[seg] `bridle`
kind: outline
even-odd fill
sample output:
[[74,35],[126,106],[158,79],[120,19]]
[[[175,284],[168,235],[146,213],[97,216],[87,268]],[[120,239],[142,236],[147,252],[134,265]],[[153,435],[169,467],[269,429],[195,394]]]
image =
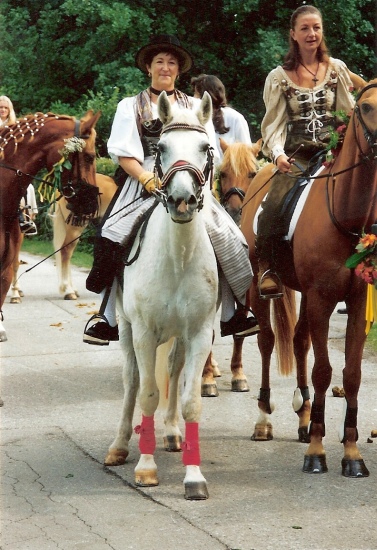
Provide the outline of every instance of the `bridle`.
[[[177,172],[186,171],[192,174],[195,180],[198,185],[198,189],[196,195],[198,202],[197,210],[199,211],[203,206],[203,190],[204,186],[207,181],[211,182],[213,174],[213,148],[209,146],[207,150],[206,161],[202,169],[199,168],[190,162],[183,160],[179,160],[173,163],[164,173],[162,168],[161,157],[161,153],[159,147],[155,162],[155,172],[160,180],[161,184],[160,189],[156,190],[156,196],[164,205],[167,211],[167,198],[166,188],[172,178]],[[191,125],[183,123],[173,123],[165,125],[161,132],[161,136],[165,133],[176,130],[187,130],[200,132],[208,135],[204,127],[200,125]]]
[[[349,171],[357,166],[366,162],[377,162],[377,131],[371,132],[365,123],[360,108],[357,104],[363,94],[369,89],[376,88],[377,84],[373,83],[368,85],[362,89],[356,98],[356,104],[354,109],[353,126],[354,137],[362,159],[358,164],[350,167],[342,171],[343,172]],[[327,176],[326,189],[326,200],[328,212],[331,220],[335,227],[344,235],[354,241],[360,238],[361,234],[361,230],[356,232],[345,229],[335,216],[332,210],[330,202],[329,179],[331,176],[334,183],[336,174],[329,173]],[[367,153],[363,151],[362,146],[359,140],[356,129],[356,116],[361,126],[365,139],[370,148],[370,152]]]
[[[82,186],[90,185],[86,181],[82,179],[79,158],[79,151],[73,151],[70,155],[70,168],[66,168],[69,172],[68,182],[62,183],[60,191],[62,196],[64,196],[68,201],[76,196]],[[55,185],[53,181],[51,181],[47,178],[39,178],[34,175],[0,162],[0,167],[13,171],[17,177],[25,177],[30,178],[31,181],[36,181],[42,184],[54,187]],[[80,128],[81,124],[80,120],[75,120],[74,134],[73,137],[79,139],[86,140],[90,137],[89,134],[80,134]],[[98,190],[95,186],[90,186],[97,190],[97,196],[98,194]],[[77,177],[73,177],[75,173]]]

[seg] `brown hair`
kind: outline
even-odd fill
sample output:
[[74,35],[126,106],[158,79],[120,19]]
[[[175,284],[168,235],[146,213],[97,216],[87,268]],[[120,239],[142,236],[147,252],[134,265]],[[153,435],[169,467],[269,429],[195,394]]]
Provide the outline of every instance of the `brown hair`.
[[211,97],[213,109],[213,122],[215,130],[218,134],[226,134],[230,128],[225,126],[223,114],[221,108],[227,106],[227,101],[225,87],[221,80],[217,77],[213,75],[202,74],[191,79],[191,84],[194,92],[197,91],[201,98],[206,90]]
[[[286,70],[296,70],[299,64],[300,64],[301,58],[297,42],[289,35],[289,50],[285,57],[283,67]],[[322,14],[317,8],[311,5],[302,5],[293,12],[290,21],[290,29],[294,30],[298,17],[304,14],[309,13],[318,15],[322,22]],[[317,62],[328,61],[329,55],[324,36],[323,34],[322,40],[317,50]]]

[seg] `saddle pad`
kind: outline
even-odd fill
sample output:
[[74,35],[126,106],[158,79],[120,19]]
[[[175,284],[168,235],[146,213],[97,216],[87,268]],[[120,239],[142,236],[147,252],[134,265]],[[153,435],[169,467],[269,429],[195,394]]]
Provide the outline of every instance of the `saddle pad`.
[[[302,193],[298,201],[293,213],[292,218],[290,222],[288,234],[285,236],[285,240],[291,241],[293,237],[296,226],[306,201],[310,190],[313,183],[318,175],[324,170],[325,166],[323,164],[313,175],[312,179],[308,183],[304,181],[301,185],[305,185],[305,188]],[[262,210],[261,204],[258,209],[254,218],[253,226],[254,234],[257,235],[257,231],[258,217]],[[268,193],[264,196],[263,200],[266,200]]]

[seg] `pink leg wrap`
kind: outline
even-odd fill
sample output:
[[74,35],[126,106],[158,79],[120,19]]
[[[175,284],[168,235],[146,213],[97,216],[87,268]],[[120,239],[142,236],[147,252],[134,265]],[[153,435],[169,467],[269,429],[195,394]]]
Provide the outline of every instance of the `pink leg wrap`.
[[134,428],[135,433],[140,434],[139,447],[141,454],[152,454],[153,456],[156,446],[154,427],[154,416],[147,417],[142,414],[142,423]]
[[199,437],[199,424],[195,422],[190,423],[186,421],[186,439],[182,446],[183,448],[183,452],[182,461],[185,466],[192,465],[199,466],[201,461],[200,460]]

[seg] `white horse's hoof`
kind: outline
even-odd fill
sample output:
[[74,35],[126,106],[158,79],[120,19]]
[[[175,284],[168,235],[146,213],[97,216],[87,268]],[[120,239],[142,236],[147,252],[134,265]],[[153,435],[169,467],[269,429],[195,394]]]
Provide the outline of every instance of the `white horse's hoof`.
[[135,482],[137,486],[147,487],[156,486],[160,483],[159,482],[157,476],[157,470],[142,470],[136,471],[135,469]]
[[184,483],[185,491],[185,496],[184,494],[186,500],[205,500],[209,498],[209,495],[206,482],[204,481],[197,482],[188,482]]
[[10,299],[10,303],[13,304],[20,304],[21,302],[21,298],[19,297],[13,297]]
[[1,330],[3,331],[0,331],[0,342],[4,342],[7,341],[7,336],[5,330]]
[[117,466],[125,464],[129,453],[125,450],[121,449],[116,449],[112,448],[114,449],[109,449],[109,451],[105,459],[104,465],[107,466]]

